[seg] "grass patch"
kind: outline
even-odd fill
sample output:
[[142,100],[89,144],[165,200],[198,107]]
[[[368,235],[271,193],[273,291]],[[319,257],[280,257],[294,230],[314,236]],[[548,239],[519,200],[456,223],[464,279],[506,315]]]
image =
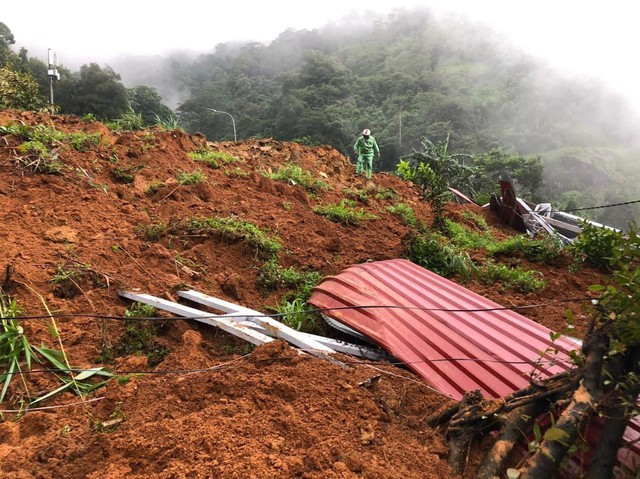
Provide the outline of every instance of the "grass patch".
[[462,213],[463,218],[471,222],[481,230],[485,231],[489,229],[489,227],[484,217],[475,213],[475,212],[468,210],[464,210]]
[[293,291],[293,293],[286,296],[287,298],[294,297],[307,302],[311,294],[311,289],[321,280],[321,274],[315,271],[301,272],[292,267],[286,268],[282,268],[278,262],[277,258],[272,258],[262,266],[258,275],[257,282],[259,288],[266,291],[271,291],[285,288]]
[[[100,359],[107,362],[115,357],[120,357],[132,355],[147,356],[148,366],[153,367],[160,363],[169,352],[169,349],[165,346],[160,344],[157,339],[159,330],[166,324],[157,320],[135,319],[125,321],[126,329],[122,335],[117,345],[103,349]],[[125,313],[125,317],[130,318],[150,318],[156,316],[156,309],[152,306],[137,302],[128,307]]]
[[315,334],[325,335],[326,333],[324,326],[324,322],[318,313],[310,310],[306,302],[300,298],[296,298],[291,301],[287,300],[283,300],[278,306],[269,309],[280,315],[276,319],[295,330]]
[[224,165],[229,165],[243,161],[236,157],[227,153],[215,151],[210,149],[202,149],[188,153],[188,156],[196,161],[206,163],[210,168],[217,169]]
[[154,241],[158,239],[167,232],[167,225],[164,223],[152,223],[145,226],[139,225],[135,230],[137,235],[143,238],[148,241]]
[[498,256],[502,255],[523,257],[532,262],[540,262],[548,264],[553,264],[562,254],[562,245],[559,239],[550,235],[546,235],[539,239],[533,239],[524,235],[518,235],[499,243],[494,243],[487,245],[487,250],[490,255],[494,256]]
[[209,233],[214,232],[231,239],[245,241],[254,247],[256,252],[266,253],[270,255],[276,255],[282,246],[278,238],[271,236],[266,232],[262,230],[252,222],[240,219],[236,216],[229,217],[201,218],[192,218],[187,220],[185,226],[188,232],[195,234]]
[[438,233],[434,233],[411,234],[404,252],[405,258],[415,263],[445,277],[451,277],[456,276],[462,280],[467,279],[475,274],[477,267],[466,252],[461,251],[453,246],[447,238]]
[[177,176],[177,180],[179,184],[185,186],[197,184],[202,182],[206,180],[207,176],[199,169],[192,172],[187,172],[181,171]]
[[492,262],[488,262],[479,269],[478,275],[478,279],[485,284],[492,284],[499,282],[509,289],[517,290],[523,292],[528,292],[540,290],[546,286],[546,282],[543,276],[539,271],[531,270],[522,270],[522,268],[509,266]]
[[487,232],[479,233],[468,230],[465,226],[448,219],[445,219],[445,227],[448,237],[455,246],[462,249],[468,249],[487,248],[487,246],[496,240]]
[[318,214],[325,217],[333,222],[345,225],[357,225],[364,220],[378,219],[378,216],[366,212],[361,208],[355,208],[355,202],[344,198],[339,204],[327,205],[315,207],[313,211]]
[[145,168],[145,164],[139,164],[126,167],[115,167],[111,172],[114,179],[119,182],[127,184],[132,183],[136,174],[140,171]]
[[154,180],[148,184],[145,190],[145,194],[150,195],[152,195],[166,186],[166,184],[162,181],[158,180]]
[[423,226],[418,220],[413,209],[405,203],[398,203],[398,204],[389,206],[386,208],[388,212],[397,216],[401,219],[409,226],[413,228],[423,228]]
[[322,190],[326,190],[330,189],[330,185],[328,183],[315,179],[310,171],[304,169],[298,165],[290,163],[280,167],[276,173],[262,173],[263,176],[278,181],[283,181],[294,185],[298,185],[308,191],[316,193]]

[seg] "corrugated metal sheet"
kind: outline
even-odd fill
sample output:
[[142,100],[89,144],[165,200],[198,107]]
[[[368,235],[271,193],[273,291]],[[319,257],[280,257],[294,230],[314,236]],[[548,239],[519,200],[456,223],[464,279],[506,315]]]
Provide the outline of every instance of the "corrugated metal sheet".
[[[313,290],[310,303],[319,308],[339,308],[324,313],[376,342],[418,374],[436,389],[455,399],[460,399],[465,391],[480,389],[486,398],[496,398],[528,386],[532,373],[541,379],[567,370],[571,367],[567,353],[580,347],[574,342],[563,337],[552,343],[549,329],[511,310],[502,310],[502,306],[434,273],[403,259],[396,259],[352,266],[335,276],[326,278]],[[629,466],[640,457],[640,422],[637,416],[625,431],[624,440],[628,447],[619,450],[618,459]]]
[[[552,344],[550,337],[550,330],[510,310],[482,311],[427,311],[419,309],[479,310],[501,308],[498,304],[440,276],[403,259],[385,261],[351,266],[338,275],[326,279],[314,289],[310,303],[319,308],[345,308],[367,306],[371,308],[333,310],[324,313],[379,343],[440,391],[459,400],[465,391],[480,389],[486,398],[496,398],[527,386],[532,374],[546,377],[569,369],[570,365],[566,352],[580,347],[563,337]],[[541,352],[549,348],[557,349],[558,353],[549,350],[541,359]],[[385,307],[389,305],[416,308],[408,309]]]

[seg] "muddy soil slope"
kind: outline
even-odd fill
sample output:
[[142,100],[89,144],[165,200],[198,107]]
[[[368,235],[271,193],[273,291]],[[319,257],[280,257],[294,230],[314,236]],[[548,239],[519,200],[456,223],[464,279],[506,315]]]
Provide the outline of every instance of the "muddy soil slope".
[[[184,320],[159,321],[150,340],[157,354],[140,355],[122,348],[129,327],[118,319],[131,304],[117,296],[120,289],[137,290],[173,300],[179,288],[189,287],[263,312],[279,303],[286,289],[264,288],[259,274],[270,257],[282,267],[331,276],[350,264],[401,257],[409,227],[386,208],[402,202],[412,207],[420,221],[431,223],[431,212],[412,185],[388,173],[376,173],[368,186],[355,176],[350,160],[329,146],[311,147],[265,139],[210,144],[203,136],[158,129],[115,133],[100,123],[67,116],[0,111],[0,126],[17,125],[68,134],[46,144],[48,159],[56,173],[34,172],[38,155],[23,146],[27,138],[5,132],[0,138],[0,230],[2,286],[27,315],[72,315],[38,319],[20,322],[31,343],[64,350],[70,365],[83,368],[104,366],[120,375],[83,400],[69,391],[41,403],[45,409],[16,414],[25,404],[62,384],[54,375],[36,371],[14,380],[2,405],[4,420],[0,425],[0,476],[7,478],[185,478],[189,477],[254,478],[295,477],[318,478],[447,478],[452,476],[446,463],[447,447],[442,434],[423,425],[423,418],[449,402],[410,373],[394,366],[365,364],[343,357],[349,369],[299,353],[279,341],[253,349],[226,333]],[[565,260],[554,267],[537,265],[549,282],[544,290],[526,294],[469,281],[464,285],[506,306],[582,296],[589,284],[601,281],[596,272],[571,273]],[[282,246],[275,256],[231,233],[219,235],[197,227],[214,218],[250,222]],[[313,211],[316,207],[339,203],[348,197],[373,217],[354,225],[340,225]],[[310,188],[265,177],[289,164],[312,173]],[[556,330],[564,323],[566,306],[558,305],[522,313]],[[194,159],[192,153],[207,150],[221,153],[213,166]],[[474,208],[505,237],[513,234],[481,209]],[[463,207],[451,205],[447,215],[463,222]],[[584,312],[577,308],[578,334],[584,332]],[[205,177],[189,185],[188,177],[198,170]],[[360,384],[379,374],[382,378],[369,387]],[[466,475],[472,477],[474,452]]]

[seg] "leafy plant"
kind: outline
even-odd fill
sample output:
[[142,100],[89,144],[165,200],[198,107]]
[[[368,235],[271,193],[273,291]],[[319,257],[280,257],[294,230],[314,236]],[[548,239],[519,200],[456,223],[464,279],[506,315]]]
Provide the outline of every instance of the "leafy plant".
[[619,246],[622,241],[622,233],[611,229],[598,227],[586,222],[582,224],[582,231],[576,239],[567,249],[578,258],[591,264],[601,268],[608,268],[617,261],[620,256],[620,250]]
[[193,234],[198,234],[210,232],[215,232],[227,237],[238,240],[244,240],[253,246],[256,252],[261,252],[273,255],[277,253],[282,247],[280,241],[276,238],[263,231],[253,223],[249,221],[243,220],[234,215],[229,217],[203,218],[191,218],[185,222],[185,226],[188,231]]
[[0,293],[0,364],[2,367],[2,374],[0,374],[0,378],[3,382],[3,386],[0,392],[0,403],[4,400],[10,384],[15,374],[21,372],[21,362],[25,362],[27,369],[31,369],[31,363],[35,358],[35,353],[26,336],[23,329],[18,320],[14,319],[22,314],[15,299],[8,299],[5,295]]
[[62,171],[63,165],[59,158],[58,151],[49,149],[45,144],[37,140],[31,140],[22,144],[19,148],[22,153],[26,153],[24,157],[19,158],[19,162],[26,168],[34,172],[53,173],[58,173]]
[[[135,319],[137,320],[126,321],[126,330],[121,337],[118,345],[115,347],[113,352],[118,356],[125,356],[133,354],[146,356],[148,360],[149,366],[154,366],[160,363],[169,351],[168,348],[158,343],[157,339],[158,331],[154,320],[149,320]],[[150,318],[156,316],[156,310],[153,306],[138,302],[136,302],[125,311],[126,318]]]
[[309,333],[324,334],[323,323],[317,312],[309,311],[307,304],[302,298],[296,298],[290,301],[284,299],[276,308],[270,308],[280,315],[277,319],[290,327],[297,330]]
[[344,199],[338,204],[319,206],[312,208],[314,212],[327,218],[331,221],[345,225],[358,225],[362,220],[378,219],[378,216],[372,214],[364,211],[362,208],[355,208],[355,202],[347,199]]
[[376,189],[375,198],[379,200],[391,199],[395,199],[399,196],[396,190],[392,188],[383,188],[379,186]]
[[[81,395],[89,393],[102,386],[105,382],[92,383],[88,379],[99,376],[109,378],[113,376],[102,368],[93,368],[74,374],[68,364],[63,352],[51,349],[44,346],[38,347],[31,345],[19,320],[14,319],[23,314],[14,299],[10,299],[0,291],[0,366],[2,370],[0,376],[3,386],[0,392],[0,403],[4,400],[14,376],[22,371],[23,364],[30,371],[33,361],[42,364],[45,359],[56,369],[56,376],[65,384],[35,399],[30,400],[29,405],[32,406],[67,390],[72,390]],[[54,323],[51,328],[55,335],[59,337],[57,328]],[[22,374],[24,387],[28,395],[28,388]]]
[[161,128],[167,131],[173,131],[175,130],[184,131],[180,124],[179,120],[175,116],[171,116],[162,118],[156,114],[155,119],[155,123]]
[[144,122],[143,118],[141,114],[137,113],[130,107],[128,107],[127,111],[123,113],[120,117],[106,124],[108,128],[117,131],[132,131],[141,130],[144,126]]
[[205,181],[208,177],[199,169],[192,172],[180,172],[177,177],[178,183],[181,185],[191,185],[199,183]]
[[330,189],[330,186],[325,182],[315,179],[312,173],[304,169],[296,164],[290,163],[280,167],[276,173],[263,173],[263,176],[274,180],[287,182],[293,185],[298,185],[308,191],[315,192]]

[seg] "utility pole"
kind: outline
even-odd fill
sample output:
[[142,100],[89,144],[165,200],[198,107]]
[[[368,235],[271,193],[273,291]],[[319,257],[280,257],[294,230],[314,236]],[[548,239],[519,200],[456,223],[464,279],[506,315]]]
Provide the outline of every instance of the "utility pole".
[[51,114],[55,113],[54,102],[54,80],[59,80],[60,76],[57,69],[57,55],[52,49],[48,49],[48,74],[50,81],[50,102]]

